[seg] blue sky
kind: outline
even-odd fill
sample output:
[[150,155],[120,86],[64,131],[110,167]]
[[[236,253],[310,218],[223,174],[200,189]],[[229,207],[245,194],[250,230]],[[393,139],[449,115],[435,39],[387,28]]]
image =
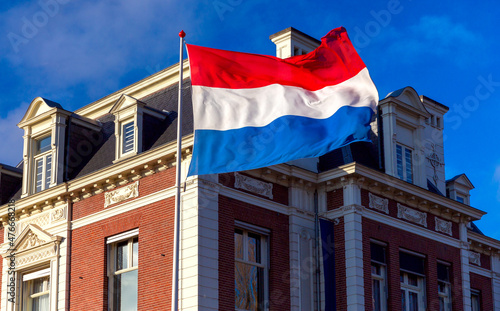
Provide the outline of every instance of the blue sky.
[[171,65],[178,61],[178,32],[184,28],[189,43],[230,50],[275,55],[275,46],[268,38],[271,34],[292,26],[318,39],[336,26],[344,26],[367,66],[382,98],[391,91],[411,85],[416,91],[450,107],[445,122],[446,178],[465,172],[476,188],[472,193],[472,205],[489,213],[478,225],[487,234],[500,240],[500,144],[497,137],[498,121],[494,121],[500,114],[500,61],[496,56],[500,46],[497,34],[499,5],[492,1],[418,1],[414,0],[366,1],[306,1],[218,0],[201,1],[137,0],[104,1],[43,0],[39,1],[3,1],[0,6],[0,134],[4,147],[0,157],[2,163],[16,165],[22,158],[22,131],[16,127],[31,101],[38,95],[60,103],[66,110],[75,110],[106,95]]

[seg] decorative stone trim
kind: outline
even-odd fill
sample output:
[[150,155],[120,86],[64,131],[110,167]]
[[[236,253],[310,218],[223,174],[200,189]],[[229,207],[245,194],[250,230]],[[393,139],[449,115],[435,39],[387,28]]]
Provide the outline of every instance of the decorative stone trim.
[[363,210],[363,207],[358,205],[352,204],[351,205],[343,206],[342,209],[343,212],[346,213],[354,212],[355,213],[362,214]]
[[437,217],[435,217],[435,229],[436,231],[445,233],[451,236],[452,236],[452,222],[443,220]]
[[388,204],[389,200],[375,195],[371,193],[369,193],[369,206],[370,208],[384,212],[387,214],[389,214]]
[[260,181],[256,179],[246,176],[240,174],[235,172],[235,183],[234,187],[238,189],[242,189],[273,199],[272,188],[273,190],[273,184]]
[[110,205],[121,202],[128,199],[138,197],[139,193],[138,189],[139,181],[134,182],[134,183],[118,189],[111,191],[105,193],[105,200],[104,207],[108,207]]
[[[51,226],[55,223],[66,219],[67,203],[63,206],[57,207],[51,210],[25,218],[21,220],[16,223],[16,230],[15,232],[18,236],[27,226],[31,224],[36,225],[43,229]],[[7,237],[7,230],[5,230],[4,235],[4,241]]]
[[56,250],[53,246],[51,248],[43,250],[38,251],[34,253],[30,253],[25,255],[21,255],[16,257],[16,266],[21,267],[34,262],[39,262],[47,258],[52,257],[56,255]]
[[24,241],[18,246],[17,250],[20,251],[27,250],[46,243],[46,241],[39,238],[34,232],[30,231],[27,235]]
[[469,257],[470,263],[477,264],[475,265],[481,266],[481,258],[480,253],[475,252],[471,251],[469,251]]
[[398,214],[397,217],[403,219],[407,220],[414,223],[427,227],[427,214],[413,209],[405,206],[398,203],[397,206],[398,210]]

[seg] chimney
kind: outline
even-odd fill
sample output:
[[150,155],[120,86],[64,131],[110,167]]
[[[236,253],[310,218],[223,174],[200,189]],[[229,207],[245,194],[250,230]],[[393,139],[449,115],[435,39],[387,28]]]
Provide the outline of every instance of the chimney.
[[292,27],[290,27],[274,34],[269,37],[272,42],[276,44],[276,56],[280,58],[287,58],[293,56],[306,54],[310,52],[316,48],[320,45],[321,41],[314,38]]

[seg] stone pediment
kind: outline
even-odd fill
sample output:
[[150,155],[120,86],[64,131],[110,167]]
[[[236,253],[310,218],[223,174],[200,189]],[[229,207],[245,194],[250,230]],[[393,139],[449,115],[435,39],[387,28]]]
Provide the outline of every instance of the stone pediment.
[[[27,110],[25,114],[17,126],[22,128],[26,124],[30,122],[27,122],[34,118],[49,112],[61,111],[65,111],[60,104],[47,99],[41,97],[37,97],[32,101]],[[47,116],[51,114],[52,113],[48,113]]]
[[16,252],[21,252],[35,248],[39,246],[43,245],[60,240],[60,237],[50,235],[50,234],[43,230],[38,226],[33,224],[29,224],[20,234],[15,241],[14,246],[10,248],[14,250],[15,248]]
[[130,106],[133,106],[139,103],[144,104],[140,102],[140,101],[133,97],[125,94],[122,94],[118,100],[117,100],[113,106],[110,111],[110,113],[114,113],[118,111],[122,110]]
[[397,90],[388,94],[380,103],[384,103],[387,101],[391,101],[395,102],[400,106],[416,113],[422,115],[427,118],[431,116],[423,104],[421,99],[418,94],[413,88],[408,86],[402,89]]

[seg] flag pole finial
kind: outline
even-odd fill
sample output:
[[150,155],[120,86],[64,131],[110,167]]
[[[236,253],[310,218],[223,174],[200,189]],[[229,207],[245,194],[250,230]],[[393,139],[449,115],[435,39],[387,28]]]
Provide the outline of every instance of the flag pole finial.
[[182,29],[179,33],[179,37],[184,38],[186,34]]

